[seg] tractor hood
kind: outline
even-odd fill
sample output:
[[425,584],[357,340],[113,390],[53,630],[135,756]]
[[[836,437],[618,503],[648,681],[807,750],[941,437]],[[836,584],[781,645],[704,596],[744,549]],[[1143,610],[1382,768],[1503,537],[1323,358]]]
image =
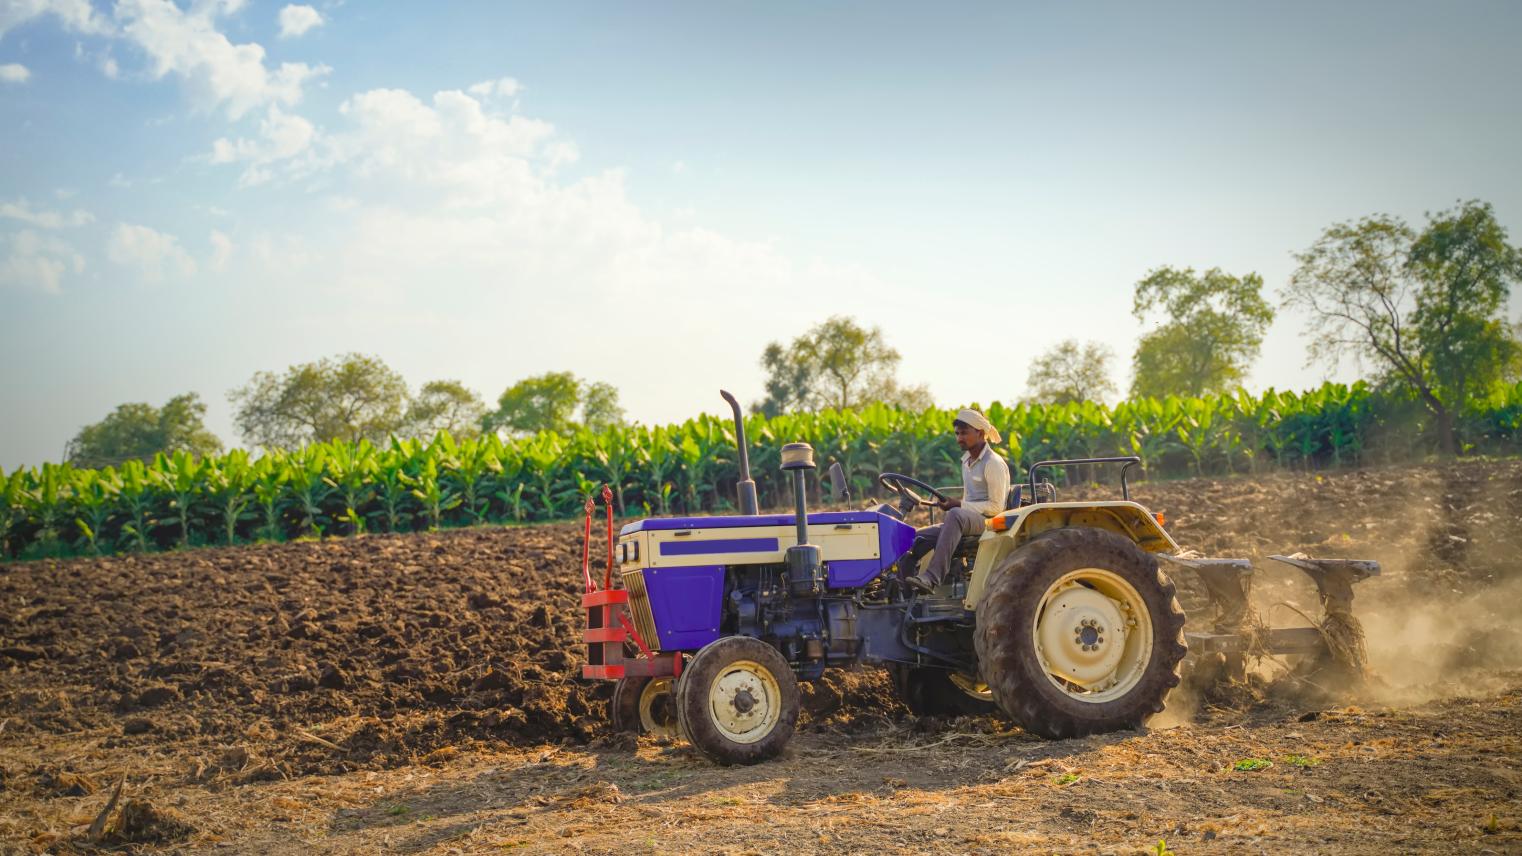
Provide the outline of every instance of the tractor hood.
[[[631,566],[656,568],[693,565],[780,564],[787,548],[796,542],[794,514],[763,515],[651,518],[627,524],[621,530],[619,542],[638,540],[641,549],[621,552],[620,565],[627,571]],[[865,585],[899,559],[912,545],[915,529],[876,510],[808,513],[809,542],[822,547],[830,588],[844,588]]]
[[[797,517],[793,514],[772,514],[766,515],[711,516],[689,517],[650,518],[627,524],[619,531],[621,535],[641,531],[751,527],[793,526]],[[875,511],[850,511],[846,512],[818,512],[807,514],[809,526],[849,523],[876,523],[889,518]]]

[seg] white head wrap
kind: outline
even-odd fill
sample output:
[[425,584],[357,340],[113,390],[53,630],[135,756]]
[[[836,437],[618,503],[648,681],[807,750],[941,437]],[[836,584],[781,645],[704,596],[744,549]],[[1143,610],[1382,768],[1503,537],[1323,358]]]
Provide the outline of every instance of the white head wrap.
[[984,432],[987,442],[996,444],[1001,442],[1002,438],[999,432],[983,414],[973,409],[963,409],[957,413],[955,420],[963,423],[973,428]]

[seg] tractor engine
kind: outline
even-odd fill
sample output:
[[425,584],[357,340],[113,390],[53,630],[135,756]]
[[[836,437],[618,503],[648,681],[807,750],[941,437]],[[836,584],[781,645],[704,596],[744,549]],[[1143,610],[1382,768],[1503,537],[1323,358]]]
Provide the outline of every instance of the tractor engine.
[[817,678],[827,666],[843,664],[855,660],[860,646],[857,624],[857,608],[852,598],[844,595],[814,595],[810,590],[794,597],[785,565],[732,566],[726,602],[725,632],[765,639],[775,645],[791,663],[796,664],[801,679]]

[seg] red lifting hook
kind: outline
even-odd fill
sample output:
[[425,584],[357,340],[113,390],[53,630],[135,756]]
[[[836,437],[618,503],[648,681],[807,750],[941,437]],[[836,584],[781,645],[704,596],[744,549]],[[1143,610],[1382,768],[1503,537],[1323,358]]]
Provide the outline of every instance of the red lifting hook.
[[602,489],[602,498],[606,508],[607,518],[608,549],[604,588],[611,589],[611,580],[614,564],[614,511],[612,506],[613,498],[613,493],[610,487],[605,484]]
[[594,506],[594,499],[589,495],[584,502],[585,516],[585,523],[583,549],[583,573],[586,592],[590,593],[595,589],[589,570],[589,552],[590,536]]

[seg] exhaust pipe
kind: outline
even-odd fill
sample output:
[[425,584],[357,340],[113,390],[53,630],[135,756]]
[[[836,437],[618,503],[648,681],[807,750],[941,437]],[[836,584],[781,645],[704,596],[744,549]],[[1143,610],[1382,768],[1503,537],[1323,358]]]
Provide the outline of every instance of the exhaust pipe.
[[737,486],[739,511],[743,515],[755,515],[759,514],[756,486],[751,477],[748,456],[748,449],[740,406],[734,396],[729,391],[721,390],[721,396],[731,405],[735,425],[738,451],[739,479]]
[[785,556],[788,584],[795,596],[818,595],[823,591],[825,578],[820,546],[808,544],[808,527],[806,501],[806,472],[815,469],[813,450],[808,443],[786,443],[781,450],[781,464],[783,471],[792,473],[794,485],[796,544],[787,550]]

